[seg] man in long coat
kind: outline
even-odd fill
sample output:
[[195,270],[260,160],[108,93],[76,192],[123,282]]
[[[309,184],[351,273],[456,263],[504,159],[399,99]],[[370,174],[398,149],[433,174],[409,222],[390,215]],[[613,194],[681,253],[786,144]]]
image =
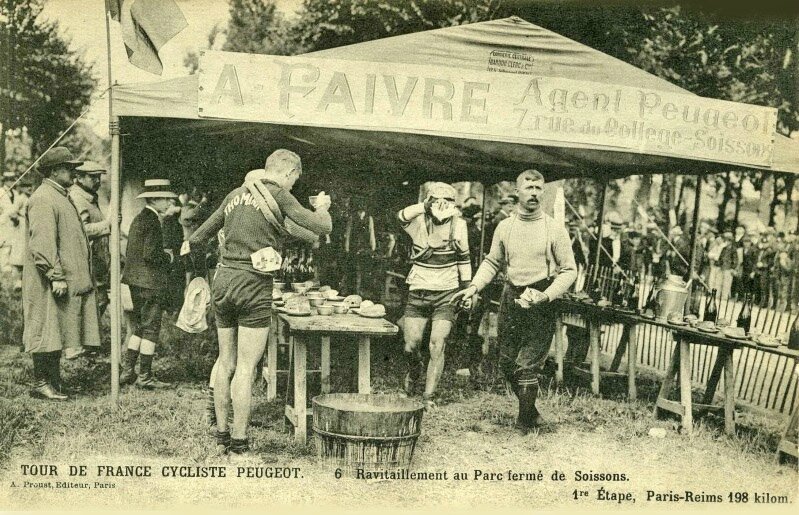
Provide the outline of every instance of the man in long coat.
[[26,351],[32,354],[34,369],[34,385],[31,396],[53,400],[66,400],[68,396],[61,394],[60,360],[63,349],[66,359],[72,359],[84,353],[84,347],[99,348],[100,338],[96,299],[90,264],[90,249],[80,216],[68,196],[68,188],[73,183],[74,168],[81,164],[66,147],[55,147],[42,157],[39,170],[46,178],[29,199],[26,214],[28,227],[26,259],[23,268],[23,294],[24,328],[23,341]]

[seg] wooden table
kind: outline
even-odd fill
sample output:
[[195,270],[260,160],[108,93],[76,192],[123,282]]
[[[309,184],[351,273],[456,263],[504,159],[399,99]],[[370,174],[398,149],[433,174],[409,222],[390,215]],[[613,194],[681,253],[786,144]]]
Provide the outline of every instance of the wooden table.
[[578,321],[571,323],[565,322],[563,316],[558,318],[554,340],[557,366],[556,379],[559,383],[563,381],[564,369],[564,335],[565,327],[569,325],[588,329],[591,361],[591,382],[592,392],[598,395],[600,391],[600,382],[603,374],[609,375],[600,369],[601,325],[606,324],[621,323],[624,327],[622,335],[610,368],[610,373],[616,373],[621,362],[623,355],[627,353],[628,377],[628,398],[634,401],[637,397],[636,377],[637,353],[637,331],[638,325],[642,320],[649,321],[636,315],[623,313],[611,309],[577,301],[559,300],[558,306],[562,313],[577,315]]
[[[659,393],[654,412],[656,419],[664,410],[681,416],[683,428],[688,434],[693,430],[693,410],[706,412],[724,410],[725,432],[730,435],[735,433],[734,413],[735,409],[735,370],[733,364],[733,351],[742,345],[741,341],[726,337],[721,332],[706,333],[690,327],[670,325],[676,344]],[[718,352],[706,388],[702,402],[695,405],[692,400],[692,385],[691,374],[692,366],[690,348],[690,344],[717,346]],[[723,372],[724,376],[724,406],[720,408],[712,404],[717,386]],[[675,376],[679,376],[680,401],[674,401],[669,399]]]
[[[364,394],[371,393],[370,378],[371,374],[370,351],[371,337],[394,335],[398,333],[398,327],[384,319],[367,318],[354,314],[323,316],[319,315],[303,316],[290,316],[282,313],[278,315],[279,322],[287,327],[293,365],[293,402],[286,401],[285,415],[295,429],[295,441],[306,443],[307,417],[313,411],[307,407],[306,373],[307,347],[309,342],[316,337],[321,337],[321,393],[330,393],[330,348],[331,336],[351,335],[356,337],[359,348],[358,373],[358,392]],[[268,357],[270,376],[276,364],[276,358]],[[276,356],[277,342],[274,343],[274,353],[270,345],[270,356]]]

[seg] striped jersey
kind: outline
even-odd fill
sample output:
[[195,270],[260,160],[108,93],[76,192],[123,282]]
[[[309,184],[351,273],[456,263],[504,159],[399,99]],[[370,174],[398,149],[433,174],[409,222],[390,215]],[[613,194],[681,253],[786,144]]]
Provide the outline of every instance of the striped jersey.
[[[414,205],[402,210],[397,214],[401,224],[412,240],[413,248],[412,267],[406,280],[410,290],[423,290],[441,291],[459,288],[459,281],[470,281],[472,276],[468,240],[468,232],[466,222],[460,217],[452,217],[447,223],[435,225],[424,212],[423,205]],[[432,246],[432,251],[424,252]]]

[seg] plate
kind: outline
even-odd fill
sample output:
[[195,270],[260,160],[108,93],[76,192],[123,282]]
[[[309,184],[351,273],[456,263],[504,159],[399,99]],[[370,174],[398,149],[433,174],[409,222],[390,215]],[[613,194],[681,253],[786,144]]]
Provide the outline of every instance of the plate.
[[352,309],[349,311],[355,313],[361,316],[367,318],[383,318],[386,316],[385,313],[381,315],[376,315],[362,314],[360,310],[361,309]]
[[751,338],[747,335],[741,336],[737,336],[729,335],[725,334],[726,337],[737,340],[750,340]]
[[642,313],[640,316],[647,319],[654,320],[656,317],[657,316],[653,313]]
[[672,325],[681,326],[685,326],[689,324],[683,320],[682,321],[672,320],[667,320],[668,324]]
[[697,329],[699,331],[706,333],[715,333],[719,332],[719,329],[714,327],[713,329],[709,329],[697,326],[694,328]]
[[289,315],[290,316],[308,316],[312,315],[310,311],[306,312],[302,312],[290,311],[283,307],[278,307],[277,310],[278,312]]

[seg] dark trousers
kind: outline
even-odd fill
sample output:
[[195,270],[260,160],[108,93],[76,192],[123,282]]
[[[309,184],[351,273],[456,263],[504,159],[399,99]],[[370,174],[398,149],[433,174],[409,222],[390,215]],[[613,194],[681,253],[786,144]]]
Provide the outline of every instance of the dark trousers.
[[[548,354],[556,327],[557,313],[548,303],[539,304],[526,309],[519,307],[514,301],[524,292],[525,288],[506,284],[502,292],[498,317],[498,326],[499,362],[501,370],[516,392],[519,379],[531,379],[541,374]],[[530,285],[543,292],[552,281],[546,280]]]

